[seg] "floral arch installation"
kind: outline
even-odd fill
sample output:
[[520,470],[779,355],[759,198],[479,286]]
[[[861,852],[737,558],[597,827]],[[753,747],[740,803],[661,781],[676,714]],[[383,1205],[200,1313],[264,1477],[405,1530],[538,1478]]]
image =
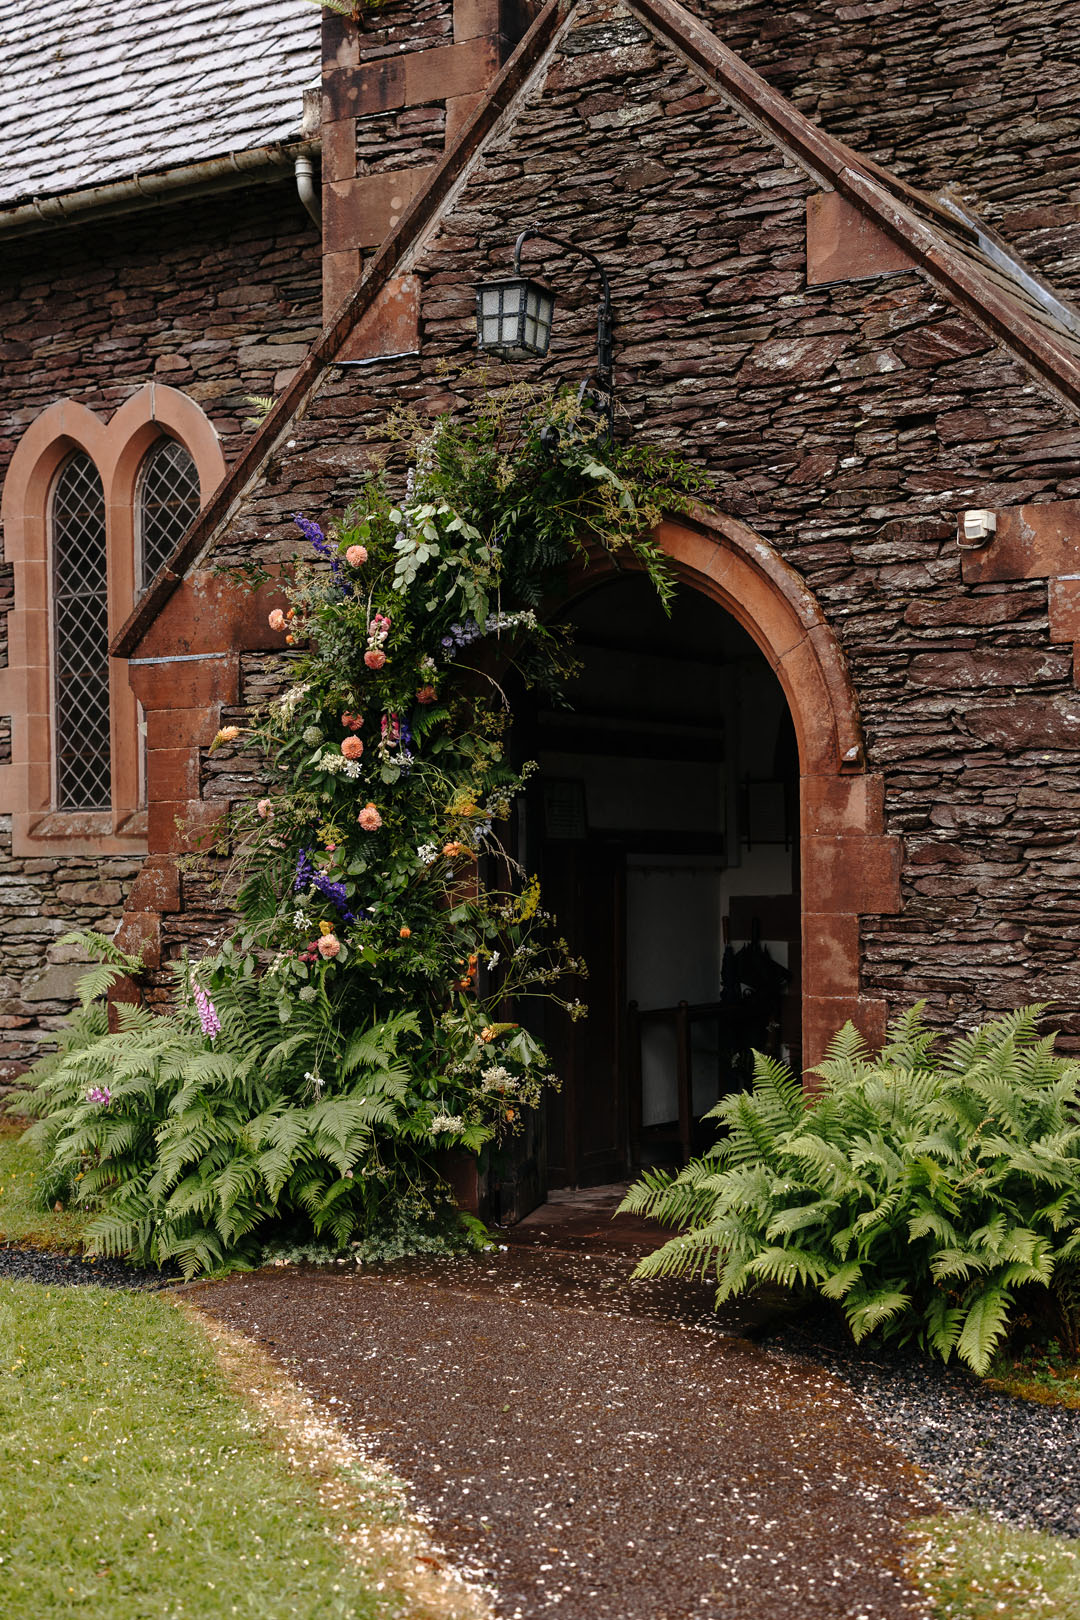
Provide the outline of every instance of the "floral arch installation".
[[[799,750],[802,950],[802,1020],[804,1060],[808,1068],[819,1061],[831,1036],[850,1017],[870,1040],[884,1034],[886,1002],[860,992],[860,918],[900,911],[900,839],[884,834],[882,777],[867,772],[857,700],[842,649],[815,596],[768,542],[738,520],[698,508],[692,519],[662,522],[656,535],[681,581],[716,602],[752,637],[781,684],[793,719]],[[614,570],[607,554],[597,553],[588,570],[576,570],[570,595],[583,594]]]
[[109,808],[74,809],[57,798],[54,732],[53,593],[50,586],[54,543],[50,536],[54,495],[65,469],[77,464],[90,467],[101,482],[107,539],[107,582],[104,593],[110,635],[130,613],[137,591],[138,508],[142,471],[151,452],[164,441],[181,447],[197,475],[199,501],[204,504],[227,471],[215,428],[199,406],[176,389],[148,383],[124,403],[107,423],[87,407],[70,400],[59,400],[32,423],[15,450],[4,485],[2,504],[5,554],[13,566],[15,604],[9,616],[9,667],[0,672],[0,713],[12,715],[11,765],[0,768],[0,807],[13,813],[13,854],[143,853],[147,844],[140,810],[137,708],[124,663],[109,659],[107,756],[111,759],[111,783],[95,796]]

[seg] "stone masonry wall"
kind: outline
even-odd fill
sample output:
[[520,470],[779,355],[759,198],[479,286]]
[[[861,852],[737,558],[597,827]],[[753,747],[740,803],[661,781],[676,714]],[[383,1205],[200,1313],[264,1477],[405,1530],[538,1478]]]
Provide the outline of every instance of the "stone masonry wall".
[[322,133],[324,315],[328,322],[360,277],[365,255],[378,248],[468,121],[482,95],[540,7],[539,0],[389,0],[357,28],[334,11],[324,10]]
[[[271,185],[194,204],[157,208],[98,225],[43,233],[6,243],[0,273],[0,481],[21,434],[40,412],[61,397],[71,397],[107,418],[138,388],[154,378],[181,390],[202,405],[220,433],[227,462],[249,437],[244,396],[278,391],[321,328],[319,236],[290,186]],[[61,1023],[72,1005],[81,952],[54,943],[68,929],[87,926],[112,934],[140,862],[129,858],[11,858],[10,818],[0,814],[0,1087],[17,1076]],[[11,604],[10,570],[0,570],[0,661],[6,661],[6,610]],[[0,759],[10,747],[9,720],[0,716]]]
[[[864,720],[869,768],[886,776],[886,831],[904,836],[903,912],[862,922],[863,984],[899,1007],[926,995],[933,1017],[950,1026],[1039,997],[1054,1000],[1071,1045],[1080,1046],[1080,860],[1080,698],[1074,688],[1071,649],[1049,643],[1046,583],[965,586],[954,538],[957,509],[1063,498],[1080,492],[1080,437],[1074,417],[1012,357],[914,271],[808,289],[804,282],[806,177],[616,5],[577,11],[540,84],[487,153],[413,268],[421,281],[421,356],[355,372],[330,371],[287,456],[276,460],[222,542],[221,557],[290,555],[297,546],[287,515],[300,504],[312,515],[341,508],[377,447],[366,435],[390,405],[412,402],[431,411],[469,402],[475,281],[505,264],[517,230],[534,218],[598,251],[612,275],[616,315],[616,379],[625,425],[654,442],[672,444],[710,470],[719,506],[748,520],[801,574],[824,607],[848,657]],[[590,367],[595,300],[577,262],[548,255],[543,263],[560,296],[551,358],[530,374],[575,381]],[[166,918],[166,948],[180,944],[179,919]]]
[[684,0],[688,8],[714,28],[724,42],[824,128],[909,181],[932,192],[953,186],[1054,282],[1080,297],[1080,0],[768,0]]

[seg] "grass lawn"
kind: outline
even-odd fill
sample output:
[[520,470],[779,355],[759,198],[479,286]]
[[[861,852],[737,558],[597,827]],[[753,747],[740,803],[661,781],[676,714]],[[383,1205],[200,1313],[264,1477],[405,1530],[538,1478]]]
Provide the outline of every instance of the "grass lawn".
[[919,1521],[911,1528],[919,1543],[911,1558],[911,1572],[931,1601],[934,1620],[1062,1620],[1080,1620],[1080,1543],[1033,1531],[1019,1530],[976,1515],[954,1515]]
[[55,1211],[40,1209],[34,1197],[33,1180],[37,1159],[34,1150],[20,1141],[27,1123],[0,1115],[0,1241],[70,1251],[79,1249],[84,1216],[67,1210]]
[[[230,1335],[212,1333],[193,1312],[166,1298],[105,1290],[0,1282],[0,1613],[8,1620],[79,1616],[94,1620],[212,1620],[235,1615],[271,1620],[328,1620],[401,1615],[413,1620],[477,1620],[488,1611],[478,1597],[450,1578],[409,1513],[393,1477],[364,1462],[336,1431],[320,1423],[299,1392],[257,1349]],[[258,1405],[250,1407],[233,1392],[240,1382]]]

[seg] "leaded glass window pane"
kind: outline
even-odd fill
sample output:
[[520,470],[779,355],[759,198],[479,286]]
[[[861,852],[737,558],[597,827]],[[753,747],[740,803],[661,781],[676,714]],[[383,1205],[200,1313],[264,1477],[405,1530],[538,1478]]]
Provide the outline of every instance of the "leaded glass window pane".
[[186,449],[174,439],[162,438],[148,453],[143,464],[139,488],[139,524],[138,589],[145,589],[172,554],[200,508],[199,478],[194,461]]
[[107,810],[111,803],[111,778],[106,529],[104,490],[97,469],[86,453],[78,452],[63,465],[54,487],[51,514],[56,803],[61,810]]

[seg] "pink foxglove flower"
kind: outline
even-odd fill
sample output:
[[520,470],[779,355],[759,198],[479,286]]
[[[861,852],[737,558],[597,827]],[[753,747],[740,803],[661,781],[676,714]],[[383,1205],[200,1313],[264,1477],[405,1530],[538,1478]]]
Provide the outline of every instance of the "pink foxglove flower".
[[108,1108],[111,1102],[111,1093],[108,1087],[91,1087],[86,1094],[86,1101]]
[[197,985],[194,989],[194,999],[203,1034],[212,1041],[220,1031],[221,1024],[213,1003],[202,987]]
[[382,818],[374,803],[370,802],[360,810],[357,819],[360,826],[364,831],[377,831],[382,825]]

